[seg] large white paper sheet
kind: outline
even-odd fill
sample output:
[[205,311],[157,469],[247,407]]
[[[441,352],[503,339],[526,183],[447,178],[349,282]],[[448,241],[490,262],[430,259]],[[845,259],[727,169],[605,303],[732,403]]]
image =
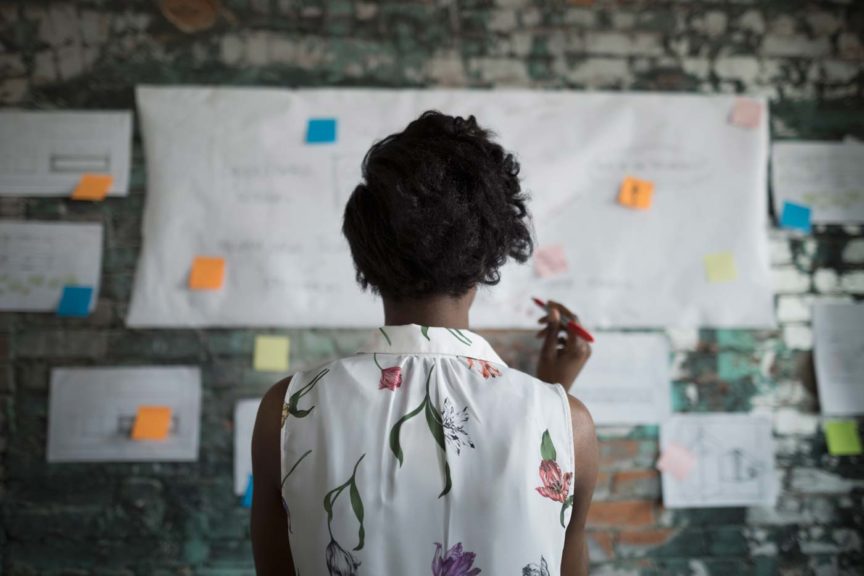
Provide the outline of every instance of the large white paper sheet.
[[260,399],[250,399],[237,402],[234,413],[234,491],[236,495],[243,495],[247,487],[248,478],[252,473],[251,443],[257,411],[260,405]]
[[675,415],[661,426],[661,452],[670,442],[684,448],[696,458],[694,466],[682,481],[665,472],[661,475],[664,506],[671,508],[727,507],[742,506],[774,506],[777,495],[771,417],[764,415],[707,413]]
[[[380,305],[356,287],[351,259],[340,229],[343,204],[360,179],[360,162],[371,143],[404,127],[424,110],[436,109],[459,115],[476,114],[481,124],[497,131],[501,144],[519,154],[525,189],[531,193],[538,246],[563,244],[570,269],[561,276],[538,279],[530,266],[506,265],[500,285],[480,293],[471,320],[477,328],[530,328],[537,316],[530,295],[562,300],[580,313],[586,325],[614,327],[707,326],[765,327],[774,324],[767,246],[767,113],[752,130],[728,123],[736,97],[671,94],[629,94],[523,91],[309,90],[181,88],[140,88],[137,93],[148,167],[148,190],[142,251],[128,321],[131,326],[314,326],[370,327],[381,323]],[[191,262],[196,255],[221,256],[228,262],[224,289],[205,293],[190,292],[185,285]],[[627,175],[654,181],[655,203],[649,211],[631,210],[616,204],[619,185]],[[704,256],[729,252],[736,259],[737,279],[713,284],[706,279]],[[339,122],[337,143],[305,145],[307,120],[331,116]]]
[[620,334],[604,333],[599,335],[592,347],[592,357],[569,392],[587,405],[597,425],[616,425],[657,424],[662,422],[671,414],[670,372],[669,368],[670,350],[667,338],[661,334]]
[[[200,369],[192,367],[101,367],[97,368],[60,368],[52,370],[48,433],[47,460],[51,462],[140,461],[193,461],[197,459],[199,440],[199,421],[201,398],[201,384]],[[130,436],[138,407],[144,405],[169,406],[172,410],[172,420],[168,438],[160,441],[133,441]]]
[[113,181],[108,195],[117,196],[126,195],[128,191],[132,129],[132,111],[110,112],[41,112],[1,111],[0,116],[0,195],[69,196],[84,173],[110,174]]
[[813,324],[815,344],[814,355],[821,412],[826,415],[837,416],[846,416],[864,414],[864,303],[815,303],[813,313]]
[[56,310],[65,285],[79,285],[92,287],[91,312],[98,298],[102,255],[102,224],[39,222],[0,221],[0,310],[45,312]]
[[783,202],[788,201],[808,206],[811,210],[811,221],[815,223],[864,223],[864,144],[856,142],[788,142],[782,141],[772,144],[772,185],[775,209],[778,215],[782,213]]

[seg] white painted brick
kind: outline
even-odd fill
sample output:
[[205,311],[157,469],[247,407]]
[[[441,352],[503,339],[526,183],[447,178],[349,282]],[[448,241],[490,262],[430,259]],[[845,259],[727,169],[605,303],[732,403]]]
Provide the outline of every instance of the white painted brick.
[[802,35],[795,35],[791,36],[771,34],[767,34],[764,38],[762,46],[762,53],[768,56],[795,57],[822,57],[830,54],[831,48],[831,43],[829,38],[818,38],[812,39]]
[[714,37],[718,37],[725,33],[727,27],[728,19],[725,13],[718,11],[711,11],[706,14],[704,18],[704,29],[708,36]]
[[29,81],[25,78],[9,78],[4,80],[0,81],[0,104],[7,105],[14,105],[22,103],[29,90]]
[[357,19],[361,21],[365,21],[373,19],[378,14],[378,4],[362,2],[355,4],[355,14]]
[[564,14],[563,20],[565,24],[586,28],[592,28],[596,26],[596,17],[594,9],[584,8],[569,8]]
[[838,51],[839,55],[844,58],[858,60],[864,59],[864,46],[856,35],[850,32],[845,32],[840,34],[837,41]]
[[42,41],[52,46],[61,46],[74,41],[77,41],[79,37],[79,25],[77,13],[73,4],[70,3],[52,4],[45,18],[41,18],[39,29],[39,36]]
[[529,8],[520,12],[519,16],[520,22],[523,27],[536,27],[542,22],[542,12],[536,8]]
[[245,48],[242,40],[237,34],[226,34],[221,37],[220,44],[221,61],[228,65],[235,65],[241,62],[244,56]]
[[808,291],[810,287],[810,277],[796,268],[791,266],[785,267],[776,267],[772,269],[773,283],[776,293],[780,294],[789,293],[803,293]]
[[768,28],[769,33],[786,36],[794,35],[796,31],[796,21],[791,15],[785,14],[781,14],[770,21]]
[[48,51],[43,51],[36,54],[34,60],[34,69],[32,77],[32,81],[34,85],[48,84],[57,81],[57,70],[54,52]]
[[843,261],[850,263],[864,263],[864,238],[860,239],[854,239],[848,242],[843,251]]
[[671,349],[678,351],[688,351],[695,350],[698,345],[700,336],[698,328],[666,328],[666,334],[670,341]]
[[63,80],[70,80],[80,75],[84,70],[84,61],[80,44],[71,44],[58,49],[57,56],[58,67],[60,75]]
[[516,26],[517,22],[516,14],[515,10],[509,9],[505,9],[503,10],[496,10],[492,12],[488,21],[488,26],[489,30],[500,32],[513,30]]
[[91,10],[83,10],[80,16],[80,28],[83,42],[88,45],[98,45],[107,42],[110,28],[109,23],[109,18],[107,14],[98,12]]
[[512,59],[490,58],[479,58],[471,61],[471,66],[478,70],[483,80],[488,82],[508,84],[525,84],[529,82],[529,79],[525,65],[522,61]]
[[813,346],[813,337],[811,328],[807,325],[801,325],[791,324],[783,327],[783,341],[788,348],[795,350],[811,350]]
[[772,235],[769,239],[770,259],[771,264],[773,265],[792,264],[792,254],[788,239],[784,236],[776,236]]
[[24,75],[26,71],[23,61],[20,54],[4,53],[0,53],[0,77],[7,78]]
[[765,20],[760,11],[750,9],[746,11],[738,18],[737,25],[738,28],[758,34],[762,34],[765,29]]
[[[688,74],[705,79],[711,71],[711,64],[710,60],[703,58],[682,58],[680,63],[682,70]],[[681,53],[685,53],[689,50],[689,42],[685,39],[681,39],[681,42],[688,44],[688,46],[681,47]],[[678,53],[678,49],[676,47],[674,52]]]
[[630,34],[615,32],[588,32],[585,39],[586,49],[591,53],[600,54],[646,56],[660,56],[664,52],[660,36],[656,34],[638,32]]
[[251,32],[246,40],[246,62],[253,66],[262,66],[268,64],[269,60],[269,45],[270,34],[266,32]]
[[822,11],[808,13],[806,19],[812,31],[817,35],[829,35],[839,30],[843,22],[834,15],[828,12]]
[[719,77],[740,80],[749,85],[755,82],[760,75],[761,68],[758,59],[751,57],[742,57],[730,57],[717,59],[715,63],[715,71]]
[[636,22],[636,14],[632,12],[626,11],[618,7],[612,14],[612,18],[613,28],[617,30],[633,28]]
[[816,291],[822,293],[836,293],[841,291],[840,280],[837,274],[834,270],[826,269],[818,269],[813,276],[813,283]]
[[843,275],[841,279],[841,286],[844,291],[857,294],[864,293],[864,271],[857,271],[855,272],[848,272]]
[[670,368],[670,377],[675,380],[680,380],[692,376],[685,366],[689,355],[685,352],[675,352],[673,355]]
[[593,57],[578,63],[573,68],[566,68],[564,62],[557,63],[556,67],[561,66],[560,74],[568,80],[585,85],[587,87],[603,87],[626,82],[630,79],[631,73],[626,60],[622,59]]
[[464,64],[461,55],[456,51],[447,51],[435,55],[426,61],[425,66],[425,71],[427,76],[438,84],[446,86],[461,86],[466,84],[467,80]]
[[812,297],[806,296],[783,295],[778,297],[777,302],[777,318],[779,323],[794,322],[806,322],[811,319],[812,301]]
[[846,478],[820,469],[799,467],[791,470],[790,488],[794,491],[806,494],[845,494],[856,488],[864,488],[864,480],[855,480]]
[[774,414],[774,430],[776,434],[783,436],[790,435],[807,436],[811,436],[816,434],[819,428],[819,416],[815,414],[806,414],[790,408],[779,408]]

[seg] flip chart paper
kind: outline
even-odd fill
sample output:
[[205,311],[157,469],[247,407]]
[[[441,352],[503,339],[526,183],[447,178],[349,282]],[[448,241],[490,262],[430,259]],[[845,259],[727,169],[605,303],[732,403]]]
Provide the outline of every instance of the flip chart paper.
[[37,196],[70,196],[85,174],[103,174],[112,177],[108,193],[113,196],[125,196],[128,191],[132,129],[132,111],[112,112],[46,112],[1,111],[0,116],[0,195]]
[[260,404],[260,399],[249,399],[236,402],[234,413],[234,493],[239,496],[244,494],[247,484],[247,480],[252,474],[251,443],[255,420]]
[[813,309],[814,357],[819,395],[819,402],[822,414],[836,416],[847,416],[864,414],[864,303],[834,303],[816,302]]
[[221,289],[224,283],[225,265],[224,258],[206,257],[199,256],[194,259],[189,277],[189,288],[192,290],[216,290]]
[[[191,367],[101,367],[97,368],[59,368],[52,370],[49,409],[47,458],[51,462],[156,461],[193,461],[197,459],[199,439],[199,420],[201,397],[200,369]],[[161,406],[171,410],[171,432],[165,439],[157,442],[135,441],[131,435],[142,406]]]
[[622,182],[619,192],[619,203],[627,207],[637,209],[647,209],[651,207],[653,194],[654,191],[652,182],[629,177]]
[[275,336],[265,336],[256,336],[253,365],[256,371],[269,372],[284,372],[288,370],[289,364],[290,342],[287,337]]
[[663,472],[670,474],[679,481],[685,480],[696,463],[696,457],[691,452],[679,445],[673,442],[669,442],[663,451],[656,467]]
[[774,506],[777,496],[774,459],[774,448],[771,417],[762,415],[717,413],[681,414],[673,416],[661,425],[661,452],[665,452],[671,444],[676,444],[695,456],[695,461],[689,473],[682,480],[668,473],[661,474],[664,506],[668,508],[730,507],[739,506]]
[[862,445],[856,421],[852,420],[844,421],[832,421],[824,423],[824,427],[829,453],[832,455],[837,456],[858,455],[862,454]]
[[734,255],[728,252],[709,254],[704,257],[704,262],[706,274],[708,281],[712,283],[722,283],[731,282],[737,279],[737,270]]
[[548,246],[538,247],[534,254],[534,270],[538,277],[545,278],[552,277],[563,274],[568,270],[567,260],[563,245]]
[[98,298],[102,251],[102,226],[98,224],[0,221],[0,310],[11,311],[58,312],[65,286],[84,286],[93,288],[87,312],[91,312]]
[[62,317],[85,317],[89,315],[93,293],[93,288],[84,286],[65,286],[62,293],[59,305],[58,304],[57,314]]
[[113,178],[110,174],[84,174],[80,179],[72,194],[72,198],[76,200],[95,201],[99,201],[104,200],[110,189],[112,184]]
[[579,385],[571,388],[571,394],[585,403],[597,425],[636,424],[656,424],[665,420],[671,412],[669,363],[670,351],[668,340],[661,334],[626,334],[604,333],[592,345],[592,355],[579,377]]
[[783,205],[780,221],[781,227],[789,229],[796,229],[808,233],[811,231],[811,208],[798,204],[792,202],[786,201]]
[[156,440],[164,440],[168,435],[170,429],[172,413],[171,408],[166,406],[141,406],[138,409],[132,431],[132,439],[137,441]]
[[[725,95],[508,90],[259,89],[255,88],[139,87],[137,93],[148,174],[142,250],[127,322],[132,326],[375,327],[380,319],[380,302],[357,286],[351,256],[340,229],[346,200],[361,181],[361,159],[375,141],[400,130],[426,110],[437,109],[464,116],[474,113],[482,126],[495,130],[502,145],[518,155],[523,189],[529,193],[537,246],[563,245],[570,266],[555,278],[538,278],[532,263],[504,265],[500,284],[480,290],[470,321],[477,328],[532,328],[537,318],[529,298],[534,294],[569,304],[592,328],[689,326],[750,328],[774,326],[774,312],[767,237],[767,109],[756,128],[745,131],[727,122],[736,97]],[[223,292],[190,295],[185,282],[195,255],[220,255],[230,264]],[[637,215],[616,201],[621,182],[630,175],[654,183],[656,193],[649,211]],[[705,281],[702,256],[723,249],[735,254],[738,278],[720,289]],[[338,140],[324,146],[305,143],[309,118],[338,118]]]
[[744,98],[740,98],[735,103],[730,116],[730,123],[741,128],[753,129],[759,126],[761,118],[763,106],[761,102],[755,100]]

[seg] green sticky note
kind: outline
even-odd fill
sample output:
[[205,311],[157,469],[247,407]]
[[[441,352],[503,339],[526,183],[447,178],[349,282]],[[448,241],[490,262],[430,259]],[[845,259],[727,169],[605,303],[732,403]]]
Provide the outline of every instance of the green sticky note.
[[721,283],[734,281],[737,277],[737,270],[733,253],[728,252],[720,252],[704,256],[704,264],[707,278],[710,283]]
[[853,420],[826,421],[824,425],[824,430],[827,441],[829,453],[835,456],[841,456],[862,455],[862,444],[858,431],[857,422]]
[[290,342],[289,338],[281,336],[272,336],[258,335],[255,340],[255,345],[253,366],[256,371],[267,372],[287,372],[289,365]]

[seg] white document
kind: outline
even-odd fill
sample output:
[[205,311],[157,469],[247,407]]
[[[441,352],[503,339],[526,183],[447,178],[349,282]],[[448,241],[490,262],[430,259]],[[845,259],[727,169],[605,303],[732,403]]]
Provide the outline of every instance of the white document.
[[815,303],[814,308],[813,326],[815,343],[814,354],[820,405],[822,414],[833,416],[848,416],[864,414],[864,303]]
[[257,413],[260,403],[260,399],[249,399],[236,402],[234,414],[234,491],[236,495],[243,495],[247,489],[248,478],[252,473],[251,442]]
[[[569,268],[558,277],[538,278],[530,265],[505,265],[500,285],[481,290],[471,316],[476,328],[531,328],[538,316],[531,295],[564,301],[591,327],[657,327],[676,326],[765,327],[774,323],[767,239],[767,108],[756,129],[733,126],[728,120],[735,96],[641,93],[637,94],[510,90],[306,90],[143,87],[137,93],[149,175],[143,246],[127,323],[132,326],[372,327],[381,324],[380,303],[356,286],[352,261],[340,228],[345,201],[360,181],[360,164],[371,143],[403,128],[427,109],[462,115],[474,114],[522,164],[523,187],[530,195],[538,246],[563,244]],[[185,287],[192,261],[198,254],[226,258],[226,281],[222,290],[194,293]],[[653,208],[644,212],[625,208],[616,202],[621,182],[627,175],[650,180],[655,184]],[[717,253],[732,253],[738,274],[732,282],[709,283],[703,257]],[[304,141],[308,119],[329,117],[338,120],[336,143],[308,145]]]
[[45,112],[1,111],[0,116],[0,195],[67,196],[71,194],[82,175],[86,173],[111,174],[113,181],[108,195],[121,196],[128,194],[132,129],[132,111],[112,112]]
[[0,221],[0,310],[45,312],[56,310],[65,285],[92,286],[91,312],[98,298],[102,255],[102,224],[17,221]]
[[592,356],[569,393],[586,404],[596,424],[608,425],[659,424],[671,414],[670,369],[670,348],[667,338],[661,334],[620,334],[604,333],[599,335],[592,347]]
[[[51,462],[145,461],[196,461],[198,455],[201,394],[200,369],[191,367],[112,367],[108,368],[60,368],[52,370],[49,413],[47,459]],[[158,441],[135,441],[131,439],[131,432],[139,406],[169,406],[172,410],[172,418],[168,438]]]
[[717,413],[675,415],[661,426],[661,451],[671,442],[689,451],[696,459],[695,464],[682,481],[667,473],[662,474],[663,505],[669,508],[729,507],[742,506],[772,506],[776,503],[777,492],[771,417],[763,415]]
[[815,223],[859,223],[864,221],[864,144],[853,142],[788,142],[783,141],[772,144],[772,186],[776,212],[779,218],[785,200],[811,207],[811,221]]

